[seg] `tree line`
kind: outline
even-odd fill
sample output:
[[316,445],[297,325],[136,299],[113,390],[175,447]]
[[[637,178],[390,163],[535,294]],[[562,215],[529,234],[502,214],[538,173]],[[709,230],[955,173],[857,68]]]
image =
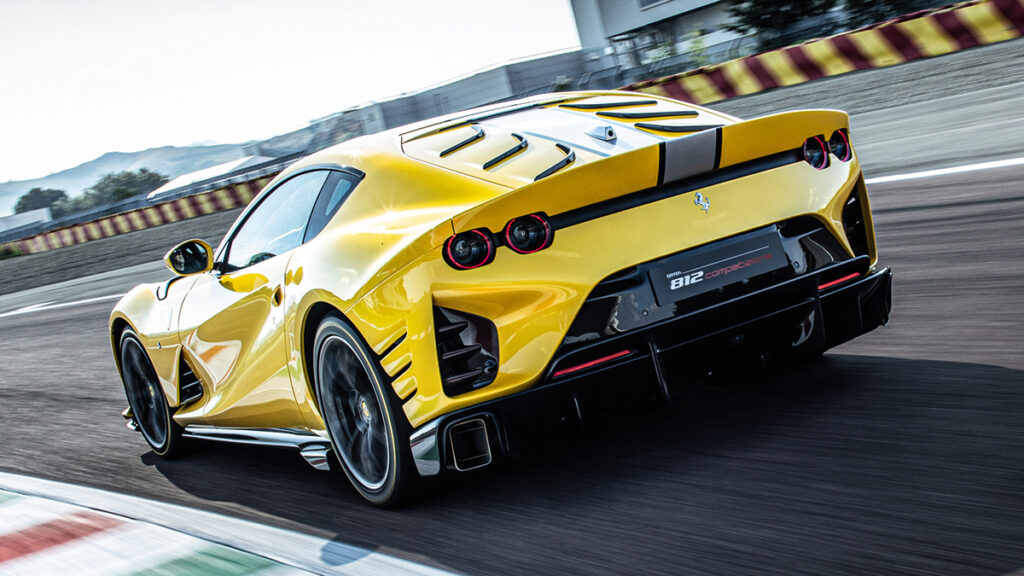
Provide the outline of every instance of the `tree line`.
[[142,168],[137,171],[126,171],[104,175],[92,186],[76,197],[69,197],[65,190],[38,187],[33,188],[19,198],[15,205],[15,214],[42,208],[50,208],[52,217],[58,218],[107,204],[116,202],[151,192],[167,182],[168,176]]
[[[789,45],[808,39],[792,36],[807,19],[823,16],[841,7],[845,17],[844,28],[854,28],[875,23],[920,10],[947,4],[954,0],[743,0],[731,0],[728,9],[734,21],[726,28],[741,33],[758,33],[759,49],[764,51]],[[817,28],[815,36],[827,35],[839,31]]]

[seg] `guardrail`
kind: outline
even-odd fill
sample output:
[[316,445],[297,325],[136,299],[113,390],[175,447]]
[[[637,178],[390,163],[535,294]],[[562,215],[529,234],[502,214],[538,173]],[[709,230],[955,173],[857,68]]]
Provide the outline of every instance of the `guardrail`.
[[936,9],[923,11],[851,31],[668,76],[630,84],[622,89],[663,95],[695,103],[702,104],[860,70],[890,66],[921,58],[935,56],[1024,36],[1024,0],[973,0]]

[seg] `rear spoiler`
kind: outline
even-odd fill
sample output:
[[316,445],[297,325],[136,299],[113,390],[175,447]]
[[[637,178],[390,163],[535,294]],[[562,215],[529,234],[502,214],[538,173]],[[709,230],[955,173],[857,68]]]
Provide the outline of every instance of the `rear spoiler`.
[[632,197],[643,193],[646,202],[658,199],[659,187],[673,183],[673,193],[679,193],[678,186],[683,185],[697,189],[801,160],[803,142],[819,135],[826,139],[836,130],[849,128],[849,116],[844,112],[833,110],[808,110],[782,113],[712,128],[560,171],[554,175],[511,191],[456,216],[451,220],[455,234],[481,228],[497,231],[513,218],[536,212],[545,212],[556,229],[582,221],[591,207],[614,204],[620,209],[628,208]]

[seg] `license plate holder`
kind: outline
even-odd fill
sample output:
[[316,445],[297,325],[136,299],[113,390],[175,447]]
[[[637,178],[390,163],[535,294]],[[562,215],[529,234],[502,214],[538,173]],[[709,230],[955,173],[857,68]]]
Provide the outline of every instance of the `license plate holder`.
[[649,279],[659,307],[670,304],[783,268],[789,265],[777,228],[773,226],[671,256],[656,264],[649,270]]

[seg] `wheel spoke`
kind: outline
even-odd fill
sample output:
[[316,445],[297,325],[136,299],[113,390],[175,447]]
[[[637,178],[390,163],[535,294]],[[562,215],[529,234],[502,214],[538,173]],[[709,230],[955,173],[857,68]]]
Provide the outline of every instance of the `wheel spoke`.
[[165,444],[168,432],[166,420],[166,404],[163,397],[163,392],[141,345],[137,340],[128,340],[122,346],[122,367],[126,392],[137,423],[146,438],[152,446],[157,447]]
[[375,453],[371,446],[370,435],[364,435],[361,443],[360,456],[360,463],[363,473],[369,477],[376,478],[378,473],[378,462]]
[[386,478],[389,461],[386,431],[374,386],[366,369],[353,349],[340,337],[330,336],[319,345],[318,373],[323,394],[324,414],[338,450],[340,458],[352,477],[365,488],[374,489],[382,485]]

